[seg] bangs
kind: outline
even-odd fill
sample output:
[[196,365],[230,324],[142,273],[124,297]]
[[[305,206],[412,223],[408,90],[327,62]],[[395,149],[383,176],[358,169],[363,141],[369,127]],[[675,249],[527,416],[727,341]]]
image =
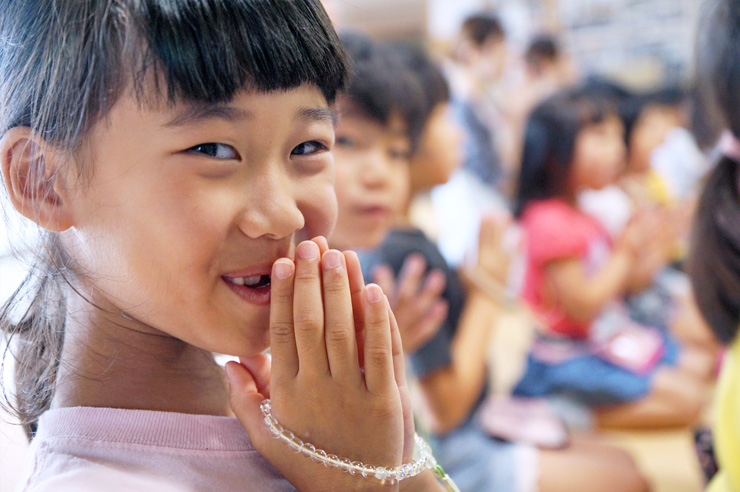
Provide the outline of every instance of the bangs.
[[145,80],[155,80],[159,95],[163,95],[161,81],[165,83],[167,100],[171,103],[178,100],[206,103],[224,102],[230,100],[241,90],[264,92],[293,89],[306,83],[318,87],[329,103],[333,102],[338,91],[343,88],[347,75],[347,61],[336,34],[327,15],[317,0],[182,0],[175,2],[164,0],[135,1],[134,24],[137,40],[134,55],[134,89],[138,97],[145,93]]
[[62,148],[75,149],[99,120],[105,117],[125,90],[131,90],[141,105],[157,105],[163,102],[220,103],[230,101],[241,90],[264,92],[291,89],[306,84],[318,87],[330,105],[345,84],[348,70],[346,56],[328,17],[317,0],[0,0],[0,109],[0,132],[19,126],[31,127]]

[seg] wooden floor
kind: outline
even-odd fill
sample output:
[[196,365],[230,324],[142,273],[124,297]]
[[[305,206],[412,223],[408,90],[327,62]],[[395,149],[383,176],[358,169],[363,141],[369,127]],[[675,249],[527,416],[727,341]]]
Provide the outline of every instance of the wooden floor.
[[657,431],[653,432],[612,433],[608,435],[608,441],[628,451],[635,459],[644,474],[650,481],[653,487],[653,492],[698,492],[704,489],[702,474],[698,464],[694,450],[692,434],[688,431]]

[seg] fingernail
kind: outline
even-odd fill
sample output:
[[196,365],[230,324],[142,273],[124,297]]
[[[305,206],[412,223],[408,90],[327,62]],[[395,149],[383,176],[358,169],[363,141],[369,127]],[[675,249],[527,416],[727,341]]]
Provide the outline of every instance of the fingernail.
[[324,254],[322,263],[325,269],[333,269],[339,267],[341,264],[341,256],[339,252],[335,250],[329,250]]
[[276,261],[273,266],[273,275],[278,279],[282,280],[286,279],[292,275],[293,271],[292,265],[285,261]]
[[310,241],[303,241],[298,247],[296,251],[297,256],[302,259],[311,259],[315,258],[319,255],[319,251],[318,247],[314,242]]
[[379,302],[383,297],[383,293],[380,287],[374,284],[369,284],[366,289],[366,297],[368,302],[373,304]]

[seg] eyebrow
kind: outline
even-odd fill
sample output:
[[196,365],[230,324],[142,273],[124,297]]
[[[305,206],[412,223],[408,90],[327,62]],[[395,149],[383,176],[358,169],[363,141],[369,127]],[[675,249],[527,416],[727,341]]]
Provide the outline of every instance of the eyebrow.
[[299,110],[296,118],[307,122],[318,121],[330,121],[333,126],[337,126],[338,119],[337,114],[331,109],[327,107],[318,107],[314,108],[306,108]]
[[[211,119],[221,119],[230,122],[238,122],[253,118],[253,112],[227,105],[190,105],[178,113],[163,126],[167,127],[176,127],[187,126]],[[328,121],[335,127],[339,119],[335,112],[331,109],[327,107],[317,107],[313,108],[303,108],[297,112],[296,119],[308,122],[319,121]]]
[[176,115],[163,126],[168,127],[176,127],[187,126],[211,119],[220,119],[232,122],[244,121],[253,117],[253,113],[249,111],[231,106],[225,105],[190,105]]

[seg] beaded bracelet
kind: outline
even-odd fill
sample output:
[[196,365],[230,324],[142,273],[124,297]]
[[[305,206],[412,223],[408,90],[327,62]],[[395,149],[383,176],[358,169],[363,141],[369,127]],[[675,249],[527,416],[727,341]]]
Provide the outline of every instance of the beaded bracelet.
[[416,433],[415,440],[414,460],[410,463],[391,468],[377,467],[329,454],[309,443],[305,443],[290,431],[283,428],[272,414],[271,401],[267,398],[261,405],[264,421],[273,437],[282,440],[294,451],[310,458],[315,462],[347,472],[352,475],[360,475],[366,478],[373,477],[377,479],[383,484],[392,484],[407,478],[413,477],[427,469],[432,469],[445,486],[449,492],[460,492],[452,480],[437,463],[428,444]]

